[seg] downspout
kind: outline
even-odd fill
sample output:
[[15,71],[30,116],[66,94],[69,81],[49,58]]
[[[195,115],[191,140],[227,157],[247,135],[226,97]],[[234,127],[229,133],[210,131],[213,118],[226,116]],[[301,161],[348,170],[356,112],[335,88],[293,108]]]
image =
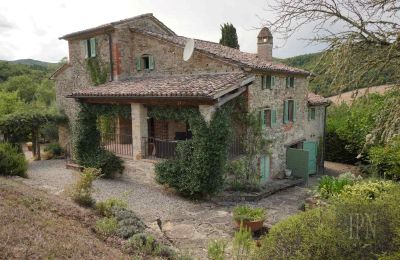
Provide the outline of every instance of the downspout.
[[109,43],[109,52],[110,62],[109,60],[110,64],[110,81],[113,81],[114,80],[113,71],[113,60],[112,43],[112,38],[111,33],[108,33]]
[[327,107],[330,105],[325,105],[324,108],[324,120],[323,137],[323,145],[321,158],[322,162],[322,173],[325,174],[325,169],[324,164],[325,160],[325,156],[326,150],[325,152],[326,146],[326,131],[327,113]]

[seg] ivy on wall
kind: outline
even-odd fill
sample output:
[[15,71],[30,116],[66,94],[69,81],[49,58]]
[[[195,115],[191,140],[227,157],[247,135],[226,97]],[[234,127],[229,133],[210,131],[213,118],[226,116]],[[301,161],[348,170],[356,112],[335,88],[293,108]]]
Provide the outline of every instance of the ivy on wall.
[[102,63],[100,59],[97,57],[92,57],[87,59],[86,64],[87,69],[89,72],[90,77],[92,81],[95,86],[103,84],[106,82],[109,76],[109,66],[106,66],[108,65]]
[[156,165],[157,181],[163,184],[167,184],[172,187],[185,196],[195,198],[213,194],[217,192],[222,188],[224,180],[224,169],[227,159],[227,152],[228,142],[231,136],[230,111],[229,107],[222,108],[216,111],[209,125],[205,121],[197,108],[150,107],[148,113],[149,116],[159,120],[170,120],[183,121],[188,123],[192,132],[192,139],[179,142],[176,149],[176,158],[161,162]]
[[130,114],[130,107],[126,106],[93,104],[81,103],[73,133],[74,135],[74,143],[73,141],[74,149],[74,158],[78,164],[84,167],[89,167],[101,169],[103,177],[113,177],[115,173],[121,174],[124,168],[121,159],[112,153],[104,149],[101,145],[101,134],[98,127],[98,120],[99,116],[116,116],[121,115],[127,118]]

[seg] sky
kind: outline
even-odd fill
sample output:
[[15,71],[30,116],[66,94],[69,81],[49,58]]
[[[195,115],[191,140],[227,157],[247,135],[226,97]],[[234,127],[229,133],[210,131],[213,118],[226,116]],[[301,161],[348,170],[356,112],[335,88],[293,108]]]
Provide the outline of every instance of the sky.
[[[268,0],[203,0],[199,1],[189,0],[114,0],[110,1],[92,0],[0,0],[0,60],[12,60],[29,58],[51,62],[57,62],[68,55],[68,49],[66,41],[57,39],[65,34],[97,26],[102,24],[127,18],[146,13],[151,13],[179,35],[194,38],[218,42],[220,38],[220,25],[226,22],[230,22],[236,27],[241,51],[256,52],[256,38],[259,30],[262,26],[262,19],[270,19],[275,15],[268,11]],[[286,41],[279,39],[279,35],[274,35],[274,45],[273,56],[283,58],[320,51],[324,47],[320,45],[311,45],[303,38],[309,38],[313,35],[311,28],[304,28]]]

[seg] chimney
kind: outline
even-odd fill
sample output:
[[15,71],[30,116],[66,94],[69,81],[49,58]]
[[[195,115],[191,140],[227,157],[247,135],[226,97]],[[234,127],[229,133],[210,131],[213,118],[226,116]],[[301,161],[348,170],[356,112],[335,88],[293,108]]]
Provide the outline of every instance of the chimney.
[[267,27],[263,27],[260,31],[257,37],[257,53],[258,57],[267,61],[272,61],[272,55],[273,41],[273,37],[270,31]]

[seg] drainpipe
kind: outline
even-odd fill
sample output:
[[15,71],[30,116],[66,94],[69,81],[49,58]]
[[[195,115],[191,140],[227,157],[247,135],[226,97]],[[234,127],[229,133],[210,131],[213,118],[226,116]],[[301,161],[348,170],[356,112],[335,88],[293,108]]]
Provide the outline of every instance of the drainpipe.
[[325,170],[324,163],[325,159],[326,139],[326,129],[327,113],[327,105],[325,105],[324,108],[324,121],[323,138],[323,145],[321,158],[322,162],[322,173],[325,174]]
[[109,45],[109,52],[110,62],[109,60],[110,64],[110,81],[113,81],[114,80],[113,71],[113,60],[112,43],[112,38],[111,33],[108,33]]

